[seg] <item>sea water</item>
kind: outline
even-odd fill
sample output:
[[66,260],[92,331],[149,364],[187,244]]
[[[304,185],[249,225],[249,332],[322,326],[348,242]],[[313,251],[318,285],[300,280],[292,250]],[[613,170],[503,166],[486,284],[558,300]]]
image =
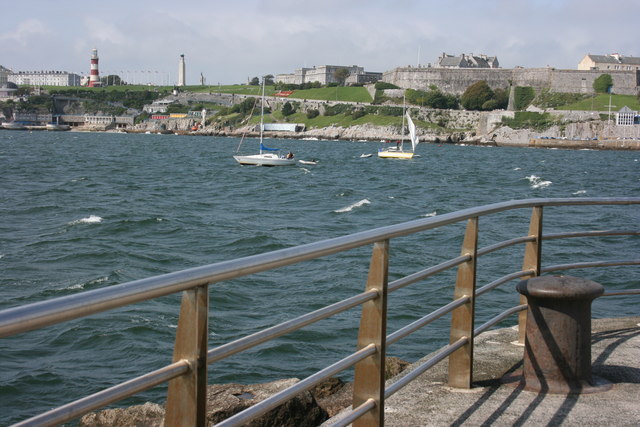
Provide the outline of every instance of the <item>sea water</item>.
[[[640,197],[640,152],[627,151],[556,150],[420,144],[413,160],[378,159],[374,153],[385,144],[373,142],[266,140],[265,144],[294,152],[297,159],[318,160],[316,165],[272,168],[240,166],[232,159],[240,139],[190,136],[96,133],[0,131],[0,308],[6,308],[118,284],[137,279],[307,243],[495,202],[538,197]],[[0,340],[0,424],[12,423],[170,363],[181,295],[173,295]],[[371,247],[365,247],[310,262],[214,285],[210,289],[210,348],[356,294],[364,289]],[[256,383],[288,377],[303,378],[354,351],[359,312],[356,308],[208,367],[210,382]],[[391,241],[390,281],[459,255],[464,223]],[[455,270],[396,291],[389,298],[389,334],[451,300]],[[640,218],[638,206],[619,207],[561,207],[545,209],[545,232],[593,229],[635,229]],[[640,252],[638,239],[604,238],[544,242],[543,265],[605,259],[634,259]],[[388,348],[388,353],[412,362],[447,343],[449,319],[445,318]],[[526,233],[530,210],[519,210],[480,219],[480,247]],[[522,267],[522,246],[481,258],[478,271],[478,287]],[[637,288],[637,266],[569,271],[616,288]],[[517,302],[513,282],[485,295],[477,303],[480,323]],[[595,317],[637,315],[637,305],[622,296],[594,302]],[[158,387],[119,403],[124,405],[163,400],[167,386]],[[246,154],[257,153],[258,141],[247,138],[239,149]]]

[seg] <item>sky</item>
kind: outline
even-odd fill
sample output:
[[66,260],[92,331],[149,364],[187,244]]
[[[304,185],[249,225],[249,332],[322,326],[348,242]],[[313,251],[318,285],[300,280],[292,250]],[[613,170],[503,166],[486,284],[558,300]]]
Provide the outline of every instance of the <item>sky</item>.
[[439,55],[484,54],[497,57],[501,67],[551,67],[574,70],[586,54],[617,53],[628,56],[640,56],[640,0],[618,0],[606,2],[599,0],[366,0],[223,0],[203,1],[129,0],[89,1],[45,0],[17,1],[1,0],[2,18],[0,25],[0,65],[15,71],[66,71],[88,76],[92,48],[98,49],[100,75],[117,74],[130,83],[176,84],[180,54],[185,54],[187,85],[199,84],[201,74],[208,85],[245,83],[252,77],[270,74],[292,73],[296,68],[320,65],[359,65],[367,71],[382,72],[409,65],[435,63]]

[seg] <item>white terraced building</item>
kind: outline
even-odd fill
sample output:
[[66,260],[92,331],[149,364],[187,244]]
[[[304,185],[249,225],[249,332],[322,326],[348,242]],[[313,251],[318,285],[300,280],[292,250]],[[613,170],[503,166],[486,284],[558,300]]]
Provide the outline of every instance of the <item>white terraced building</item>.
[[588,54],[582,59],[578,65],[578,70],[628,71],[633,70],[640,70],[640,57],[624,56],[617,53],[605,55],[596,55]]
[[40,71],[36,72],[24,71],[14,73],[10,73],[7,80],[18,85],[39,86],[80,86],[81,79],[79,75],[63,71]]

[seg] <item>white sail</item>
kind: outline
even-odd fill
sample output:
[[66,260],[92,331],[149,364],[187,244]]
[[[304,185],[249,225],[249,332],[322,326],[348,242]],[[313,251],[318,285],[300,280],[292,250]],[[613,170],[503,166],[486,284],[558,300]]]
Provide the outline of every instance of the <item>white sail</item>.
[[416,133],[416,128],[407,111],[406,116],[410,137],[412,145],[412,151],[415,151],[416,146],[418,145],[419,141],[418,137]]

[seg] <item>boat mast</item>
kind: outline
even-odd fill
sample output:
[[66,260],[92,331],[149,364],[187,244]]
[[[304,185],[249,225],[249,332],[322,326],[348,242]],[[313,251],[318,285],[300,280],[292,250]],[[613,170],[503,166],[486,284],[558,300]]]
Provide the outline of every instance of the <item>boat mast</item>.
[[405,121],[406,101],[406,96],[404,92],[403,93],[403,103],[402,122],[401,141],[400,146],[400,150],[403,150],[404,139],[405,125]]
[[262,91],[261,110],[260,131],[259,139],[260,141],[260,154],[262,154],[263,129],[264,125],[264,111],[265,89],[265,79],[263,75],[262,80]]

